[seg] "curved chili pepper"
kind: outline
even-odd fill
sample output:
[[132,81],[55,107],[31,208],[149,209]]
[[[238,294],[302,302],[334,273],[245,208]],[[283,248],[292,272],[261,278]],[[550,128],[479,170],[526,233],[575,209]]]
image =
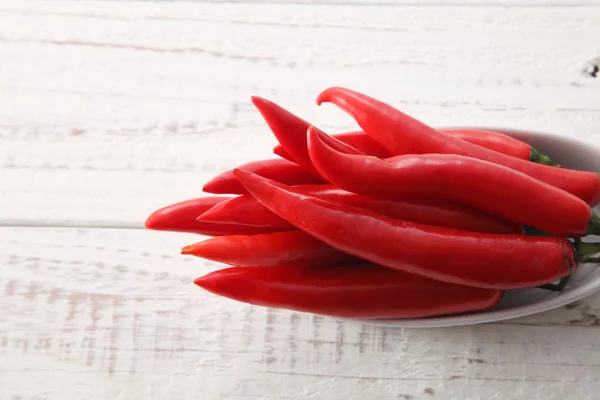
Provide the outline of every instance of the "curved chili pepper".
[[536,162],[542,164],[557,166],[549,157],[542,154],[528,144],[512,137],[498,132],[486,130],[459,128],[447,128],[445,129],[440,129],[440,131],[452,136],[476,145],[510,156],[521,159]]
[[[523,232],[523,228],[518,224],[464,205],[443,200],[428,198],[412,198],[408,196],[398,201],[377,197],[361,195],[349,192],[330,185],[302,185],[293,187],[296,192],[315,196],[329,200],[377,212],[383,215],[402,220],[475,232],[508,233],[518,234]],[[244,224],[260,227],[285,228],[293,228],[291,224],[259,203],[255,198],[247,194],[226,201],[217,205],[201,215],[197,220],[212,223],[231,223]]]
[[[505,134],[493,131],[477,129],[463,128],[445,128],[439,130],[449,135],[479,146],[514,157],[544,164],[558,166],[548,157],[540,153],[530,145]],[[378,143],[362,131],[355,131],[339,134],[332,134],[331,136],[351,146],[365,154],[383,158],[391,157],[390,153]],[[291,157],[279,143],[273,149],[273,153],[291,161],[295,161]]]
[[[307,172],[299,165],[283,159],[270,159],[251,162],[242,165],[237,168],[254,173],[273,180],[290,185],[320,183],[324,183],[324,181],[315,177]],[[204,185],[203,190],[204,192],[216,194],[242,194],[247,193],[234,176],[232,170],[228,170],[218,175]]]
[[502,291],[453,285],[435,281],[370,264],[330,266],[308,268],[295,266],[229,268],[215,271],[195,280],[195,284],[204,289],[218,295],[242,302],[264,306],[345,318],[381,319],[388,318],[419,318],[476,311],[492,307],[497,304],[502,296]]
[[201,198],[187,200],[170,205],[157,210],[150,215],[145,222],[145,228],[152,230],[192,233],[210,236],[233,235],[237,234],[252,235],[262,233],[269,233],[282,230],[270,227],[263,227],[247,226],[236,224],[218,224],[206,222],[198,222],[196,218],[216,205],[226,200],[232,199],[232,197],[226,197],[210,196]]
[[578,236],[590,233],[600,232],[600,219],[584,201],[566,192],[512,169],[485,161],[453,154],[437,154],[397,156],[386,161],[370,156],[344,154],[333,149],[323,142],[325,138],[329,141],[335,140],[312,128],[309,131],[309,151],[315,167],[336,186],[355,193],[401,199],[409,195],[439,197],[471,206],[522,224],[531,226],[558,236]]
[[[550,282],[567,275],[574,269],[579,255],[567,239],[555,237],[540,237],[475,233],[396,220],[370,211],[295,192],[293,188],[237,169],[235,174],[247,190],[261,203],[303,231],[341,251],[386,267],[444,282],[478,287],[508,290],[536,286]],[[600,243],[581,244],[584,254],[589,254],[589,248],[596,252],[600,251]]]
[[334,87],[326,90],[318,96],[317,103],[332,102],[352,116],[366,133],[385,147],[393,154],[397,155],[406,154],[423,154],[427,153],[454,154],[480,159],[502,165],[521,172],[571,193],[592,205],[597,204],[600,199],[600,176],[593,172],[572,170],[534,163],[508,156],[464,141],[439,131],[407,115],[387,104],[360,93],[348,89]]
[[347,262],[358,262],[356,257],[343,253],[299,230],[252,236],[243,235],[223,236],[210,239],[184,247],[180,253],[187,254],[231,265],[242,266],[305,266],[332,265]]
[[319,179],[321,175],[316,171],[312,165],[306,149],[306,131],[311,124],[274,103],[266,99],[256,96],[252,96],[251,100],[279,142],[295,162]]
[[[277,138],[282,143],[274,147],[273,152],[285,159],[305,165],[315,173],[306,156],[306,142],[304,133],[309,126],[308,122],[273,102],[260,97],[255,96],[251,99]],[[542,154],[528,144],[504,134],[487,130],[464,128],[448,128],[439,130],[449,135],[479,146],[514,157],[549,165],[557,165],[548,157]],[[337,139],[368,155],[384,158],[391,156],[390,152],[362,131],[354,131],[350,132],[332,135]],[[298,161],[284,148],[291,148],[293,153],[298,157]]]
[[[250,98],[259,111],[275,136],[285,150],[287,154],[303,168],[319,179],[322,179],[321,175],[314,168],[308,155],[306,139],[306,131],[311,124],[276,104],[263,98],[254,96]],[[343,142],[338,141],[336,145],[340,151],[352,151],[353,147],[346,147]]]

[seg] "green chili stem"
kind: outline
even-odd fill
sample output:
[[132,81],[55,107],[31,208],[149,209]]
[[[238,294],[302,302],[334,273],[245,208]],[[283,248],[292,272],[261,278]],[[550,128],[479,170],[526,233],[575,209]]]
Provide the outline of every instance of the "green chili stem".
[[580,243],[579,247],[579,251],[577,255],[579,261],[587,261],[591,259],[591,257],[599,253],[600,253],[600,243]]
[[547,156],[541,153],[532,147],[530,155],[529,160],[537,163],[551,166],[560,167],[560,165],[556,163],[555,163]]

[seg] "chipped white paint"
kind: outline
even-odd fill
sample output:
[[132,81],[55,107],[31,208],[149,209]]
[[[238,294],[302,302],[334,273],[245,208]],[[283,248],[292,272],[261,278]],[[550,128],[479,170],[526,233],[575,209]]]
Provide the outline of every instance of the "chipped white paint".
[[[251,159],[268,156],[274,141],[247,99],[252,93],[270,97],[330,131],[351,128],[351,120],[332,107],[315,107],[314,96],[328,85],[346,85],[377,95],[434,124],[474,124],[514,126],[553,130],[600,144],[600,78],[591,78],[589,65],[600,55],[600,2],[499,1],[470,7],[463,1],[384,1],[374,7],[365,2],[318,1],[323,4],[178,3],[0,2],[0,221],[2,225],[139,226],[149,211],[164,204],[200,194],[201,183],[216,172]],[[596,379],[600,365],[600,295],[553,312],[499,324],[438,330],[399,330],[358,325],[302,314],[256,308],[221,299],[195,289],[190,280],[219,266],[178,256],[178,249],[198,237],[131,230],[0,227],[0,400],[105,399],[343,399],[590,398],[598,389]]]

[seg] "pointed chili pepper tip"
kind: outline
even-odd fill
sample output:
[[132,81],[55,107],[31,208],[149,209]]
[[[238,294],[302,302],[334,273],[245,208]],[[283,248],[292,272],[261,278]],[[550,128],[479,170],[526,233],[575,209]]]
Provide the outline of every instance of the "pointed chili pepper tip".
[[145,228],[151,230],[164,230],[168,223],[169,216],[168,207],[164,207],[157,210],[148,216],[144,223]]
[[202,190],[204,192],[208,193],[212,193],[213,191],[214,185],[215,187],[213,180],[210,181],[203,185]]
[[214,208],[213,208],[202,214],[196,218],[196,221],[201,222],[206,222],[211,223],[220,222],[211,217],[214,213]]
[[183,255],[187,255],[194,254],[195,245],[193,243],[192,245],[188,245],[182,248],[180,252]]
[[228,183],[229,183],[225,177],[225,173],[222,173],[209,181],[202,186],[202,191],[206,193],[217,194],[228,194],[229,190]]
[[190,255],[208,260],[220,262],[223,257],[221,250],[220,243],[222,243],[220,238],[211,238],[195,243],[186,246],[181,249],[181,255]]
[[194,284],[206,290],[209,290],[215,285],[211,285],[212,282],[214,284],[213,279],[211,279],[211,274],[207,274],[194,280]]
[[196,221],[201,222],[209,222],[214,223],[215,221],[210,219],[210,213],[208,217],[205,215],[208,213],[203,213],[203,214],[197,217],[196,220]]
[[250,99],[254,106],[259,109],[260,112],[261,107],[263,107],[271,103],[270,101],[266,99],[259,96],[251,96]]
[[343,88],[339,87],[331,87],[326,89],[318,95],[316,102],[317,102],[317,105],[321,105],[324,102],[331,102],[332,96],[334,95],[333,91],[343,90]]
[[331,148],[336,151],[344,154],[365,155],[364,153],[332,136],[327,134],[319,129],[311,125],[307,131],[307,142],[309,149],[309,157],[310,155],[310,151],[311,143],[314,143],[316,139],[321,143]]
[[273,114],[278,110],[282,110],[282,107],[275,103],[267,99],[257,96],[251,96],[250,98],[252,103],[262,116],[265,121],[269,124],[274,120],[277,121]]
[[237,267],[228,268],[214,271],[194,280],[194,284],[203,289],[221,296],[230,297],[234,295],[235,289],[240,287],[235,283],[239,283],[239,279],[235,279],[239,272]]
[[237,178],[241,184],[251,195],[255,196],[255,192],[261,187],[266,184],[270,186],[280,187],[279,184],[270,180],[259,176],[253,173],[237,169],[234,169],[233,173]]
[[237,168],[236,167],[233,171],[234,176],[240,180],[240,182],[244,180],[247,177],[254,174],[242,170]]
[[153,214],[149,216],[144,223],[145,228],[148,229],[153,230],[154,228],[154,221]]

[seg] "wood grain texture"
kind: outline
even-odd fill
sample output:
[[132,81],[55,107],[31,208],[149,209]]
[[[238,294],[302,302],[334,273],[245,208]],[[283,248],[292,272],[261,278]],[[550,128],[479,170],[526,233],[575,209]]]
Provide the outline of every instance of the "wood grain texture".
[[597,372],[600,367],[600,347],[596,341],[600,331],[600,295],[556,311],[497,324],[445,329],[396,329],[362,325],[300,313],[254,307],[213,296],[194,287],[191,280],[220,266],[193,258],[178,257],[177,249],[199,237],[132,230],[1,228],[0,235],[0,284],[2,320],[0,326],[0,399],[164,399],[168,398],[241,399],[370,398],[374,399],[483,398],[591,398],[596,389]]
[[386,7],[230,4],[159,3],[41,3],[8,3],[0,9],[0,127],[3,194],[0,198],[0,220],[8,224],[37,222],[90,225],[113,224],[137,225],[150,210],[167,203],[199,195],[202,183],[217,172],[255,158],[270,156],[269,149],[275,142],[248,99],[253,93],[271,98],[330,131],[353,128],[352,120],[332,106],[315,107],[315,96],[329,85],[346,85],[380,97],[434,125],[478,124],[545,129],[595,142],[600,139],[600,81],[582,73],[588,63],[600,54],[600,10],[596,7],[537,8],[410,6]]
[[[332,107],[315,107],[314,97],[329,85],[347,85],[384,99],[435,125],[492,125],[550,130],[600,145],[600,80],[589,73],[600,54],[600,10],[598,1],[498,1],[475,7],[472,1],[381,1],[374,3],[329,0],[311,4],[303,1],[255,2],[0,2],[0,225],[88,226],[139,227],[151,209],[200,194],[201,185],[216,172],[269,154],[274,141],[248,99],[253,93],[271,98],[331,132],[353,128],[352,120]],[[0,400],[107,399],[344,399],[591,398],[596,391],[599,356],[600,295],[555,311],[498,324],[435,330],[404,330],[359,325],[310,315],[252,307],[216,297],[196,289],[190,280],[220,266],[177,255],[180,247],[199,237],[120,229],[6,228],[0,229]]]

